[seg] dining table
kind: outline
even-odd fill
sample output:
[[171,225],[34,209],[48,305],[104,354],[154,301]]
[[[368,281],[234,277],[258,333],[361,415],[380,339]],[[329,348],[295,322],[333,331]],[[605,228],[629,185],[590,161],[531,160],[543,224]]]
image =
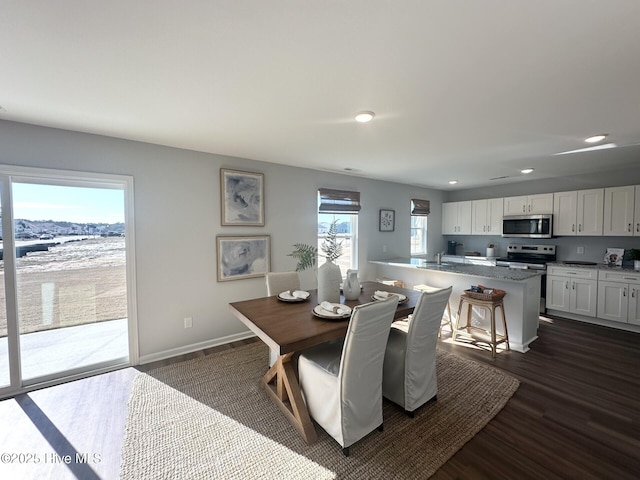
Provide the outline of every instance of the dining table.
[[[260,385],[309,445],[317,440],[317,434],[303,398],[293,360],[298,352],[323,343],[344,338],[349,324],[350,316],[345,318],[322,315],[318,309],[318,296],[316,290],[310,290],[307,299],[292,298],[288,295],[284,296],[277,295],[229,303],[229,310],[270,348],[277,353],[277,359],[261,379]],[[399,303],[394,318],[397,319],[405,317],[412,313],[421,292],[396,286],[365,280],[361,285],[361,293],[356,300],[345,300],[342,295],[339,302],[352,308],[358,305],[376,301],[374,294],[379,291],[399,294],[407,299]]]

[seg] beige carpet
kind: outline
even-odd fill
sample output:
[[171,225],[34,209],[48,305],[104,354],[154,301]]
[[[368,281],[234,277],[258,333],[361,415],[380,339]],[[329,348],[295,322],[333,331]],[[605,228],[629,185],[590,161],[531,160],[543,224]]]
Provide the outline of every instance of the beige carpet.
[[351,447],[351,456],[344,457],[338,444],[317,426],[319,441],[308,446],[257,384],[267,368],[268,350],[261,342],[246,346],[160,368],[138,376],[132,388],[123,451],[121,478],[130,479],[339,479],[412,479],[429,477],[498,413],[518,388],[519,381],[489,366],[470,361],[439,350],[437,368],[439,385],[438,400],[418,410],[414,419],[410,419],[401,409],[384,400],[384,432],[375,431]]

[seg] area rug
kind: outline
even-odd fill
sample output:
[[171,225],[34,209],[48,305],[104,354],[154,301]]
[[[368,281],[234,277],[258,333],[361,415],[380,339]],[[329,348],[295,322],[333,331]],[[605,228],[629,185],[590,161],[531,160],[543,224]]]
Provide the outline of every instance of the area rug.
[[353,479],[428,478],[495,416],[518,388],[519,381],[492,367],[467,360],[441,350],[437,353],[438,399],[419,409],[413,419],[391,402],[384,401],[384,432],[375,431],[351,447],[350,457],[344,457],[338,444],[317,425],[318,441],[308,446],[258,384],[267,367],[269,349],[261,343],[255,343],[141,373],[134,381],[129,402],[121,471],[121,479]]

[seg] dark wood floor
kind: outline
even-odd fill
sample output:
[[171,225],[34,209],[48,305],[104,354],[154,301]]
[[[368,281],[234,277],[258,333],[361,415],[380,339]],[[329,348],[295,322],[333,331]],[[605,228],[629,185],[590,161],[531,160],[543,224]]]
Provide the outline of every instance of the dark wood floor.
[[[434,479],[551,479],[562,478],[598,479],[640,479],[640,334],[632,333],[556,318],[551,323],[541,322],[538,340],[533,343],[528,353],[504,352],[494,360],[487,350],[449,343],[449,334],[443,336],[442,347],[465,357],[493,365],[517,377],[521,382],[520,388],[502,411],[435,474]],[[118,479],[127,400],[132,379],[138,372],[176,361],[181,361],[239,345],[245,341],[143,366],[138,369],[127,369],[38,391],[0,402],[0,452],[31,454],[40,458],[40,463],[24,465],[0,463],[0,478],[90,478]],[[77,452],[97,455],[99,460],[82,464],[63,465],[54,462],[55,457]]]

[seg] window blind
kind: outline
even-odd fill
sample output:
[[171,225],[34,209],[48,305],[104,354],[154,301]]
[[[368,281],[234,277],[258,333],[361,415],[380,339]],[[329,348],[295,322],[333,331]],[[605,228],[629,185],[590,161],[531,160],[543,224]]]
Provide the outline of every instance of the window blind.
[[412,199],[411,201],[413,206],[411,213],[412,216],[428,216],[430,213],[430,200]]
[[360,192],[326,189],[322,188],[318,190],[320,197],[319,213],[343,213],[356,214],[361,210],[360,199]]

